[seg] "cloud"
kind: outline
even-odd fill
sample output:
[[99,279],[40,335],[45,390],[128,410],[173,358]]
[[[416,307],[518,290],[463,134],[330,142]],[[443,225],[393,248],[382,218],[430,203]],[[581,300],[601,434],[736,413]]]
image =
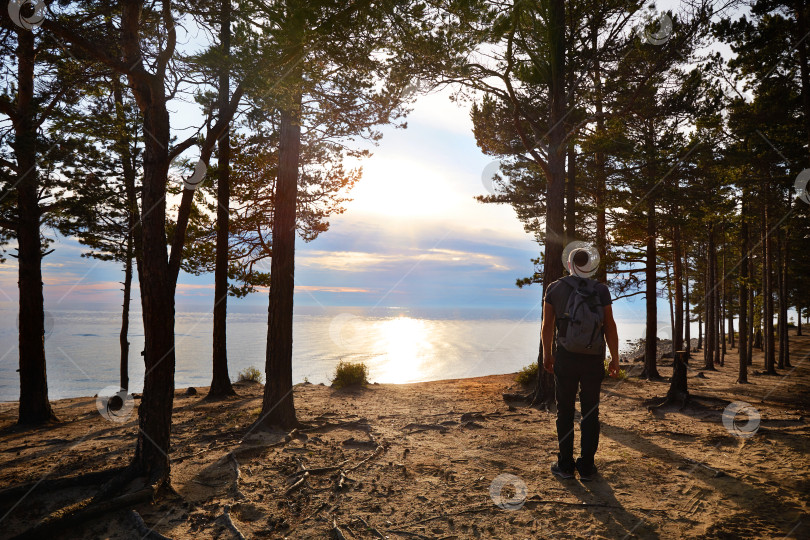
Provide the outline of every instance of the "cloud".
[[438,263],[448,268],[456,266],[475,267],[492,270],[509,270],[508,264],[499,257],[485,253],[436,248],[424,250],[410,250],[400,253],[382,253],[351,251],[309,251],[298,257],[298,265],[344,272],[366,272],[378,270],[401,268],[406,264],[429,263]]

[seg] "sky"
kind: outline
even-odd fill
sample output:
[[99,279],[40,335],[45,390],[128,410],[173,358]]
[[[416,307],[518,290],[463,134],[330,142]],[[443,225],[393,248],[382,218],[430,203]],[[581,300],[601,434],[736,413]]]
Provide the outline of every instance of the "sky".
[[[539,285],[518,289],[514,282],[533,273],[532,259],[542,251],[508,206],[478,203],[473,197],[487,193],[487,180],[493,159],[476,147],[468,105],[450,101],[450,88],[416,98],[406,129],[382,128],[383,138],[373,150],[373,156],[363,161],[364,176],[352,191],[344,214],[331,218],[331,228],[311,243],[297,242],[295,302],[297,306],[330,306],[483,308],[538,309],[541,295]],[[52,252],[43,262],[46,310],[105,309],[120,305],[123,273],[118,264],[80,257],[87,251],[72,238],[57,237]],[[213,305],[213,275],[196,276],[181,274],[177,290],[177,309],[207,310]],[[10,257],[0,268],[0,308],[16,310],[17,288],[17,262]],[[268,295],[263,290],[244,299],[229,299],[230,311],[266,309]],[[636,320],[644,317],[638,297],[618,303],[613,309]],[[196,123],[180,104],[180,114],[173,115],[173,126],[178,129]],[[666,302],[660,302],[662,321],[669,318]]]
[[[532,274],[531,260],[540,250],[509,207],[478,203],[473,197],[487,193],[482,178],[484,168],[493,161],[476,147],[468,111],[451,102],[447,90],[418,98],[408,119],[408,129],[383,128],[384,136],[370,158],[362,161],[364,175],[351,192],[344,214],[332,217],[330,229],[312,242],[296,241],[296,304],[314,306],[419,306],[529,308],[538,302],[539,288],[517,289],[515,279]],[[71,238],[57,237],[53,252],[43,260],[46,305],[47,309],[82,309],[100,305],[120,304],[122,272],[120,265],[81,257],[87,250]],[[178,306],[194,304],[204,305],[213,300],[212,275],[196,276],[182,274],[178,288]],[[13,257],[0,266],[0,303],[16,302],[17,265]],[[267,295],[258,293],[239,301],[231,299],[231,305],[266,305]]]

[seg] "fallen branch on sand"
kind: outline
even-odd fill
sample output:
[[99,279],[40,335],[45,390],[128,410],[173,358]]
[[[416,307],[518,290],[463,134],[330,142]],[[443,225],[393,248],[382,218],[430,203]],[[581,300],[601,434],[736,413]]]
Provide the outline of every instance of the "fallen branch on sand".
[[133,521],[134,526],[139,535],[142,540],[172,540],[172,539],[154,531],[152,528],[148,527],[138,512],[132,509],[129,514],[130,521]]
[[286,496],[295,490],[299,488],[305,484],[310,473],[304,473],[300,478],[289,487],[285,490],[284,495]]
[[345,470],[346,472],[350,472],[355,470],[363,465],[380,454],[385,448],[383,444],[379,444],[370,456],[351,467]]
[[301,468],[297,471],[291,475],[291,479],[303,474],[315,475],[324,474],[329,472],[333,472],[341,469],[349,460],[345,460],[337,465],[309,469],[305,468]]

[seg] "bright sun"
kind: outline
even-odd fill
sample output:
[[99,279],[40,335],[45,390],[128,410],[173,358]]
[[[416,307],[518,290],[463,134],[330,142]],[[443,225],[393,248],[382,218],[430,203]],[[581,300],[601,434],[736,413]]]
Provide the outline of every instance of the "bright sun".
[[445,216],[464,199],[465,195],[456,192],[443,180],[443,172],[423,166],[416,161],[391,159],[376,161],[372,159],[363,164],[363,177],[350,194],[352,201],[346,205],[348,210],[399,217]]

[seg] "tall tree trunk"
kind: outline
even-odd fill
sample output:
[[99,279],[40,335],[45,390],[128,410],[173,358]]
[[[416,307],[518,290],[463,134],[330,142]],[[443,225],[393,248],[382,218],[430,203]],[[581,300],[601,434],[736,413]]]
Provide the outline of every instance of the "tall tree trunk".
[[788,262],[790,259],[790,244],[787,238],[787,232],[783,232],[782,237],[782,254],[780,268],[781,279],[780,308],[782,312],[783,327],[784,367],[789,368],[793,367],[790,361],[790,349],[788,319],[789,300],[788,275]]
[[803,307],[801,306],[796,306],[797,316],[797,336],[802,336],[802,313]]
[[18,276],[19,298],[19,369],[20,377],[19,424],[42,424],[56,419],[49,402],[44,343],[44,303],[41,267],[42,251],[40,234],[39,180],[36,160],[38,152],[34,100],[35,38],[32,32],[20,29],[17,33],[18,86],[16,120],[14,124],[15,136],[13,146],[18,168],[18,177],[16,183],[17,207]]
[[670,317],[670,324],[671,332],[674,336],[674,327],[675,323],[674,312],[673,283],[670,261],[665,260],[664,262],[668,304]]
[[645,279],[646,283],[646,329],[645,352],[645,363],[644,374],[648,380],[655,380],[660,378],[657,368],[657,282],[656,270],[657,266],[655,198],[648,194],[647,198],[646,263]]
[[[747,362],[750,367],[753,363],[754,331],[754,316],[755,312],[754,307],[754,291],[753,285],[749,285],[748,290],[748,317],[749,328],[748,349],[746,353]],[[749,229],[749,240],[748,263],[748,273],[749,279],[752,279],[754,274],[754,267],[752,258],[750,253],[751,233]]]
[[[271,263],[271,281],[269,302],[266,367],[266,381],[259,423],[264,426],[292,427],[298,424],[293,401],[292,371],[294,266],[296,227],[296,204],[301,135],[300,125],[301,95],[299,91],[292,105],[281,112],[279,167],[273,222],[273,255]],[[294,80],[301,81],[300,70]]]
[[124,271],[125,275],[124,284],[124,294],[122,310],[122,323],[119,337],[120,351],[120,387],[127,391],[129,387],[128,364],[130,342],[128,340],[129,321],[131,297],[131,289],[133,273],[133,236],[131,228],[127,235],[126,258],[124,262]]
[[[227,127],[217,143],[218,156],[216,252],[215,261],[215,302],[213,310],[213,347],[212,380],[207,398],[219,398],[235,394],[228,371],[227,346],[227,314],[229,247],[229,208],[230,186],[230,129]],[[230,54],[231,28],[231,0],[223,0],[221,4],[220,17],[220,40],[223,58],[228,58]],[[228,113],[230,98],[230,67],[224,64],[220,69],[218,102],[220,118]]]
[[715,336],[717,329],[715,314],[715,289],[713,279],[714,275],[712,266],[715,250],[714,225],[711,225],[709,230],[707,250],[705,280],[705,297],[706,345],[704,352],[704,370],[715,370],[714,363],[715,341]]
[[770,182],[768,178],[764,181],[765,187],[765,196],[763,202],[763,225],[762,229],[763,243],[763,286],[764,314],[763,323],[765,339],[764,343],[765,349],[765,369],[767,374],[776,374],[775,363],[775,341],[773,319],[774,308],[773,295],[773,281],[772,277],[773,269],[773,250],[772,239],[770,235]]
[[565,223],[565,242],[568,243],[576,240],[576,150],[573,142],[568,149],[568,164],[566,184]]
[[714,359],[715,365],[724,366],[724,358],[721,354],[721,336],[723,329],[723,320],[720,301],[721,297],[720,292],[720,283],[718,277],[718,257],[715,249],[711,256],[712,258],[712,282],[714,314]]
[[[704,345],[703,340],[703,317],[702,312],[699,312],[698,315],[699,330],[698,345],[698,350],[703,349]],[[704,354],[705,356],[705,352],[704,350]]]
[[[130,130],[135,128],[128,124],[124,107],[122,85],[118,73],[112,73],[111,78],[117,125],[122,136],[114,143],[115,150],[121,162],[123,172],[125,193],[127,204],[127,244],[125,266],[124,296],[122,310],[122,324],[119,337],[120,349],[120,370],[121,388],[128,391],[129,385],[128,367],[129,349],[128,332],[131,307],[131,289],[133,274],[133,258],[138,266],[139,284],[142,276],[140,269],[141,257],[141,235],[139,211],[135,183],[136,174],[130,144]],[[112,31],[112,24],[108,26]]]
[[171,421],[174,393],[175,359],[174,334],[175,310],[174,299],[175,283],[169,271],[165,217],[165,200],[169,168],[168,146],[170,139],[169,117],[163,93],[162,82],[152,81],[150,94],[151,103],[143,105],[144,131],[152,135],[144,138],[145,143],[142,203],[143,279],[141,283],[141,294],[145,340],[144,357],[145,367],[144,388],[139,408],[139,427],[134,462],[136,469],[151,481],[168,484],[170,472],[168,454],[170,446]]
[[[595,179],[596,247],[601,263],[594,278],[604,284],[607,280],[607,259],[606,204],[607,178],[605,153],[601,151],[602,137],[605,131],[605,124],[603,114],[603,103],[600,58],[595,54],[594,59],[594,78],[596,122],[596,132],[599,145],[594,155]],[[598,49],[598,32],[592,28],[592,48],[594,52]]]
[[[566,150],[564,122],[566,101],[565,96],[565,5],[563,0],[550,0],[548,9],[549,17],[549,41],[551,74],[550,97],[551,95],[548,165],[549,176],[547,181],[546,228],[543,281],[543,295],[547,289],[548,285],[563,276],[562,260],[564,225],[565,153]],[[554,376],[543,369],[542,347],[540,347],[538,362],[538,379],[532,403],[539,406],[548,407],[554,403]]]
[[685,296],[683,309],[684,311],[684,338],[686,345],[686,349],[689,353],[688,357],[691,357],[691,324],[692,320],[691,315],[690,292],[689,281],[689,261],[688,254],[684,254],[683,264],[684,278],[684,286]]
[[681,246],[681,235],[680,224],[676,224],[674,228],[673,243],[673,266],[675,297],[674,303],[675,309],[673,331],[673,351],[678,351],[685,350],[688,358],[689,347],[688,345],[684,348],[683,331],[683,322],[684,318],[683,307],[683,293],[682,278],[683,270],[681,262],[682,261]]
[[747,369],[748,363],[748,359],[746,356],[748,349],[747,345],[748,335],[748,269],[748,253],[749,249],[746,195],[744,191],[743,196],[741,218],[741,252],[743,256],[740,267],[740,292],[739,331],[740,331],[738,352],[739,354],[739,367],[737,383],[743,384],[748,383]]
[[[807,41],[806,36],[808,32],[808,8],[806,0],[795,0],[795,6],[797,21],[795,40],[797,44],[800,72],[802,102],[804,117],[805,136],[808,144],[808,150],[810,150],[810,66],[808,66]],[[810,156],[806,157],[810,160]]]
[[723,219],[722,228],[722,247],[720,281],[721,289],[717,292],[720,296],[719,301],[719,315],[718,319],[719,326],[721,350],[720,353],[720,365],[724,365],[725,356],[727,352],[726,343],[726,336],[725,325],[727,306],[726,269],[725,263],[726,255],[726,223]]
[[783,293],[783,276],[782,272],[783,256],[782,242],[783,233],[781,227],[777,227],[777,236],[775,240],[776,248],[776,285],[778,297],[777,310],[777,328],[778,342],[777,365],[778,369],[784,369],[785,365],[785,339],[786,333],[784,332],[786,323],[786,312],[783,311],[784,298]]

